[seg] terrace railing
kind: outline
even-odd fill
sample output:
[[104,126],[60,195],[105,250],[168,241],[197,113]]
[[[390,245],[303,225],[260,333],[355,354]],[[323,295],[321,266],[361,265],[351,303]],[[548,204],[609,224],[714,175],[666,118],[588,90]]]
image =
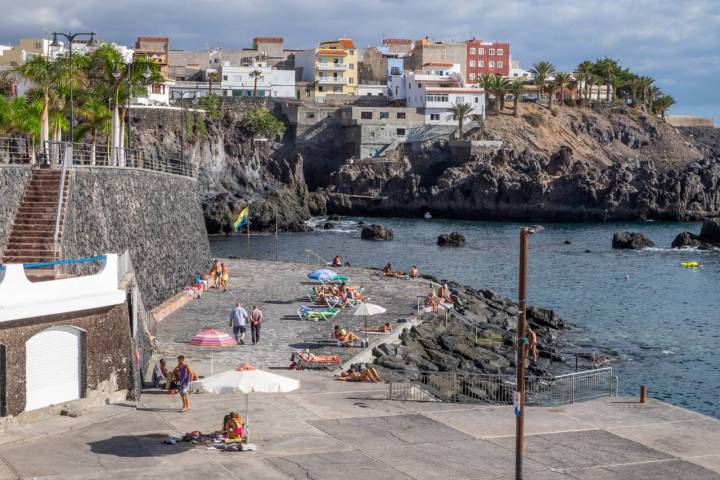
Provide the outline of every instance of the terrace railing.
[[33,146],[29,140],[24,138],[4,137],[0,137],[0,164],[27,164],[31,163],[34,156]]

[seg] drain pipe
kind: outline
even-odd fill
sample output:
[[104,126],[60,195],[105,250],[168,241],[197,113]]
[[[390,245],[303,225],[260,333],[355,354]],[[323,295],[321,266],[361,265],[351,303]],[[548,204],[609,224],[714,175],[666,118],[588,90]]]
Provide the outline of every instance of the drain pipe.
[[65,181],[68,165],[72,164],[73,145],[69,141],[65,146],[65,153],[61,172],[60,185],[58,196],[53,242],[56,254],[58,250],[60,222],[62,210]]

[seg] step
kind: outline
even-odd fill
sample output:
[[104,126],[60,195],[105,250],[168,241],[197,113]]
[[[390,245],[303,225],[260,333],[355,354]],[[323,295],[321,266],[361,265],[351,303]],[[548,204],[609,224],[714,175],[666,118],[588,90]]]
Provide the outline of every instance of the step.
[[[16,232],[36,232],[39,234],[43,234],[41,232],[54,231],[54,222],[50,223],[26,222],[17,222],[13,226],[11,233],[12,234]],[[62,223],[59,228],[62,230]]]
[[25,248],[40,247],[44,248],[50,246],[51,248],[53,244],[53,240],[52,236],[48,236],[44,237],[40,237],[35,239],[22,238],[14,240],[9,240],[6,245],[6,248]]
[[55,261],[56,259],[55,257],[29,256],[21,256],[7,255],[2,257],[2,262],[0,263],[6,264],[15,263],[13,264],[21,263],[25,264],[30,263],[41,263]]

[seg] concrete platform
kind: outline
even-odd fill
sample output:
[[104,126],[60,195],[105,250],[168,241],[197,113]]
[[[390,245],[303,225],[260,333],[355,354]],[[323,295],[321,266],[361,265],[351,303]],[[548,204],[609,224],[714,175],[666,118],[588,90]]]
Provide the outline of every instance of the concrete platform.
[[[271,479],[511,479],[514,471],[514,419],[512,407],[386,401],[386,384],[334,382],[328,372],[277,372],[302,380],[301,390],[285,395],[252,394],[250,398],[250,439],[259,446],[256,453],[226,453],[184,443],[172,447],[161,442],[168,435],[180,436],[191,430],[212,431],[219,428],[224,412],[243,409],[243,396],[191,395],[191,411],[178,413],[179,399],[165,394],[145,394],[138,410],[133,403],[92,409],[77,418],[57,417],[37,426],[6,432],[0,442],[0,478],[79,479],[136,478]],[[633,398],[615,398],[553,408],[528,408],[525,459],[525,479],[720,479],[720,422],[658,401],[640,404]]]

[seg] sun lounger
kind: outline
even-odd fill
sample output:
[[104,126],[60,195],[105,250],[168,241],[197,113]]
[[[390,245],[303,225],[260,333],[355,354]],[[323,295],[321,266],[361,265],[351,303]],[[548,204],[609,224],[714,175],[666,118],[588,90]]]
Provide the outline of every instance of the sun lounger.
[[341,363],[341,359],[339,355],[322,354],[316,355],[312,355],[312,358],[308,359],[307,354],[293,353],[292,361],[298,370],[306,369],[322,369],[337,368]]
[[316,321],[321,320],[329,320],[335,317],[340,312],[338,309],[321,306],[312,306],[302,305],[298,308],[297,313],[301,320],[312,320]]

